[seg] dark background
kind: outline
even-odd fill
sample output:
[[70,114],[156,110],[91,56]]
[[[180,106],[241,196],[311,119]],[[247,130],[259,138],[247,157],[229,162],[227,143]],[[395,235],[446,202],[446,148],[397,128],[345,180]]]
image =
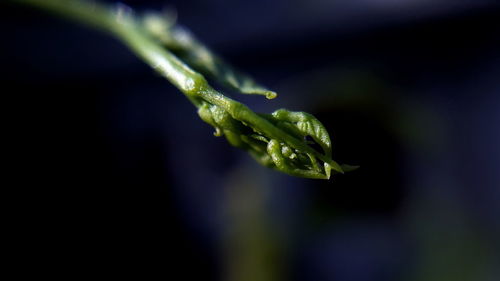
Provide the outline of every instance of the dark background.
[[6,242],[16,248],[14,260],[24,264],[19,274],[33,273],[42,276],[123,276],[156,274],[166,280],[338,280],[491,281],[500,279],[500,11],[494,1],[410,0],[345,1],[307,0],[242,1],[206,0],[170,0],[166,6],[164,1],[122,1],[140,11],[167,7],[177,12],[179,21],[224,58],[279,93],[277,100],[235,95],[256,111],[268,112],[281,107],[313,113],[330,130],[336,161],[360,165],[360,170],[325,181],[294,178],[259,166],[244,152],[229,146],[224,139],[213,137],[211,127],[201,121],[187,99],[116,40],[103,33],[28,8],[2,4],[0,11],[1,54],[0,84],[5,108],[6,134],[12,142],[5,147],[9,156],[8,189],[17,192],[7,214],[16,223],[12,230],[17,239]]

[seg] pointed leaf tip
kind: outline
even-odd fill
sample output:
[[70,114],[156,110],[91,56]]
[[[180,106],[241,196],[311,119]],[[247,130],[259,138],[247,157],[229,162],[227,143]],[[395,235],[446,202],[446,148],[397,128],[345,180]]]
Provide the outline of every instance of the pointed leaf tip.
[[350,172],[356,170],[361,167],[358,165],[354,165],[342,164],[341,166],[342,170],[346,172]]
[[331,176],[331,165],[325,162],[324,164],[324,168],[327,181],[328,180],[329,180]]
[[333,170],[339,173],[344,174],[344,171],[341,166],[337,163],[335,161],[331,160],[331,162],[329,164]]
[[267,91],[265,94],[266,98],[269,99],[273,99],[277,97],[277,93],[272,91]]

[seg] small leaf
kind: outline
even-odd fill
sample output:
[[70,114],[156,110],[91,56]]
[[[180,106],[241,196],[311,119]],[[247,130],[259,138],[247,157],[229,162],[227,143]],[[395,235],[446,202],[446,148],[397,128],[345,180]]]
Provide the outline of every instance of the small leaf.
[[342,164],[341,167],[344,172],[350,172],[356,170],[360,168],[360,166],[354,165]]
[[229,88],[243,94],[262,95],[269,99],[273,99],[277,97],[277,93],[268,89],[257,83],[249,76],[238,71],[200,42],[196,38],[191,32],[179,25],[173,24],[172,20],[160,14],[149,13],[145,18],[143,25],[148,32],[159,40],[176,55],[197,71],[210,76]]
[[328,133],[326,129],[319,120],[316,119],[313,115],[303,112],[295,112],[289,111],[285,109],[279,109],[272,113],[272,116],[281,121],[286,122],[294,126],[303,137],[309,136],[313,138],[315,142],[319,144],[322,148],[326,156],[331,157],[331,151],[332,151],[330,138]]

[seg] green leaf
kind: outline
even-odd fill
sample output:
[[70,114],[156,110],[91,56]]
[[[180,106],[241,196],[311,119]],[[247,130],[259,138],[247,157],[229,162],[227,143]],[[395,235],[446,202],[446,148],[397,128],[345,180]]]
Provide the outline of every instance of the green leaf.
[[289,111],[285,109],[279,109],[272,113],[273,117],[280,121],[284,122],[286,123],[278,123],[279,125],[284,126],[292,126],[296,128],[300,135],[304,137],[309,136],[313,138],[315,142],[319,144],[322,148],[326,156],[331,156],[332,149],[331,144],[330,138],[328,132],[321,122],[312,115],[308,113],[304,112],[295,112]]
[[145,16],[144,22],[144,26],[152,35],[158,39],[168,48],[186,62],[189,66],[198,71],[213,78],[230,89],[243,94],[262,95],[269,99],[273,99],[277,97],[277,93],[268,89],[254,81],[251,77],[235,69],[221,58],[200,42],[196,38],[191,32],[181,26],[172,24],[172,19],[163,15],[154,13],[150,13]]

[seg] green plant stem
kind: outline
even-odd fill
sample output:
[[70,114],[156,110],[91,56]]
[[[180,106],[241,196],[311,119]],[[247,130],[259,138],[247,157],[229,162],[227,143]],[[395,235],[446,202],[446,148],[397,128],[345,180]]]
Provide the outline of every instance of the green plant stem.
[[[316,178],[329,178],[330,174],[329,169],[342,173],[342,168],[332,160],[329,153],[323,154],[310,147],[305,141],[275,125],[243,104],[224,95],[212,88],[201,74],[195,71],[171,52],[145,28],[143,24],[130,9],[122,5],[109,6],[95,2],[80,0],[10,0],[17,3],[33,6],[94,27],[109,33],[116,37],[126,45],[139,57],[167,79],[181,91],[196,107],[201,108],[206,105],[220,107],[234,119],[249,127],[269,140],[277,140],[272,145],[280,144],[287,145],[293,148],[298,152],[314,156],[325,163],[325,171],[313,175],[300,169],[291,169],[276,162],[276,168],[292,175]],[[198,52],[204,50],[199,44],[193,49]],[[225,130],[227,139],[231,142],[228,135],[230,130]],[[274,150],[281,154],[279,147]],[[224,125],[213,123],[215,127]],[[326,132],[327,141],[329,146],[329,138]],[[271,159],[281,159],[281,155],[277,157]]]

